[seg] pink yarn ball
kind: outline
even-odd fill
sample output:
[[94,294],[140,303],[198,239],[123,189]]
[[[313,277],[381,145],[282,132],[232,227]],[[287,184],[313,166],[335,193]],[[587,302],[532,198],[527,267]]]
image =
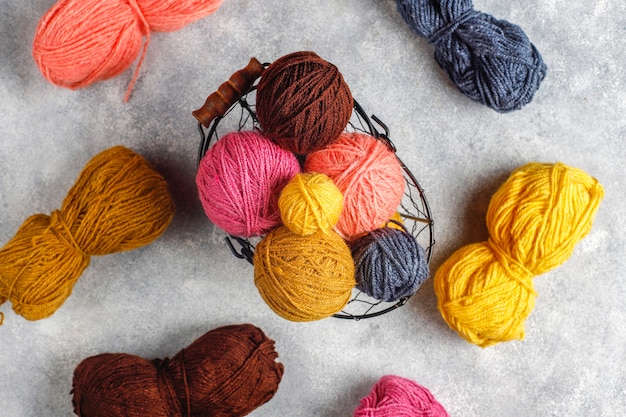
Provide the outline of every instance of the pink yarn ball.
[[344,206],[342,214],[335,228],[342,237],[348,240],[352,240],[365,233],[375,229],[392,217],[401,202],[406,184],[404,179],[402,166],[395,153],[382,142],[369,135],[358,132],[343,132],[336,141],[324,148],[308,155],[304,167],[304,171],[322,173],[330,177],[344,196]]
[[368,396],[361,399],[359,404],[354,413],[354,417],[449,417],[449,415],[443,407],[434,397],[429,390],[413,381],[398,376],[390,375],[385,375],[374,386]]
[[201,202],[207,217],[216,225],[229,234],[244,237],[260,236],[282,223],[278,206],[278,198],[283,187],[301,170],[295,155],[279,147],[257,131],[240,131],[229,133],[216,142],[206,153],[202,159],[197,171],[196,182]]

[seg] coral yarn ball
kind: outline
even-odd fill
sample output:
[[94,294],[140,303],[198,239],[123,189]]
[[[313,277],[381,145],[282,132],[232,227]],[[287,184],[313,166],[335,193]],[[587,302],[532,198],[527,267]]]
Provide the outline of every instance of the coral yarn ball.
[[144,53],[152,31],[174,31],[214,12],[220,7],[222,0],[165,1],[149,0],[128,1],[124,0],[60,0],[44,14],[39,22],[33,44],[33,56],[44,77],[53,84],[70,89],[82,88],[95,82],[111,78],[126,70],[140,54],[145,36]]
[[196,177],[196,182],[201,202],[207,217],[216,225],[230,234],[245,237],[260,236],[282,223],[278,206],[278,197],[282,189],[300,170],[300,166],[295,156],[270,141],[257,131],[240,131],[229,133],[216,142],[206,153],[200,163]]
[[187,0],[183,1],[175,0],[137,0],[140,9],[151,30],[159,32],[170,32],[179,30],[188,25],[217,11],[222,4],[224,0]]
[[331,230],[326,233],[321,231],[305,236],[295,234],[282,225],[268,233],[256,247],[254,258],[254,280],[261,296],[271,309],[280,316],[294,322],[314,321],[328,317],[340,311],[349,301],[355,284],[354,273],[354,265],[349,248],[340,236]]
[[402,199],[406,183],[404,179],[402,166],[395,153],[382,142],[369,135],[358,132],[345,132],[340,135],[339,139],[325,148],[308,155],[304,165],[305,172],[322,172],[332,179],[344,196],[344,209],[335,229],[343,238],[351,240],[380,226],[394,215]]
[[442,405],[438,402],[429,390],[413,381],[405,378],[393,375],[385,375],[374,385],[369,395],[361,399],[359,405],[355,410],[353,417],[449,417],[449,415]]
[[274,62],[265,70],[257,86],[256,105],[257,115],[263,132],[280,146],[297,154],[302,155],[324,147],[338,138],[347,125],[352,113],[354,102],[349,88],[336,66],[326,61],[313,52],[302,51],[285,55]]
[[343,206],[343,195],[327,175],[315,173],[303,173],[297,175],[283,188],[278,202],[283,224],[294,233],[301,235],[309,235],[319,230],[328,231],[332,229],[339,219]]
[[33,44],[33,54],[35,61],[45,78],[55,85],[72,89],[77,89],[101,80],[112,78],[127,69],[140,53],[144,36],[148,36],[150,30],[145,20],[138,19],[137,13],[126,1],[118,0],[103,2],[72,0],[62,0],[55,4],[40,20]]

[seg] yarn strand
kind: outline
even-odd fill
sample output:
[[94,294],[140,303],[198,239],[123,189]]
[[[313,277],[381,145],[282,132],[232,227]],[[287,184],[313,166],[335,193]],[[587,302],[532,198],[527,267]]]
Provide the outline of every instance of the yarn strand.
[[165,358],[163,359],[156,359],[152,361],[157,370],[157,384],[158,392],[163,404],[163,408],[170,411],[170,415],[177,417],[182,417],[182,411],[180,402],[177,397],[173,382],[170,377],[169,362],[169,358]]
[[128,102],[135,84],[139,76],[140,69],[142,65],[146,55],[148,46],[150,42],[151,38],[150,33],[150,27],[138,5],[136,0],[129,0],[129,5],[135,12],[140,23],[142,27],[145,32],[141,54],[139,60],[137,64],[132,78],[127,89],[126,93],[124,97],[124,102]]

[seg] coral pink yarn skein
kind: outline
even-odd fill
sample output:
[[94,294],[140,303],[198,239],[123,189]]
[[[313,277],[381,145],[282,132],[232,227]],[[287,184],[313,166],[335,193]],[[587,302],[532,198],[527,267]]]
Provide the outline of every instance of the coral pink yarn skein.
[[278,198],[283,188],[300,170],[300,166],[295,155],[279,147],[257,131],[239,131],[226,134],[209,149],[201,160],[196,177],[196,182],[201,202],[208,218],[216,225],[230,234],[243,237],[261,236],[282,223],[278,203]]
[[355,409],[354,417],[449,417],[449,415],[442,405],[436,400],[429,390],[413,381],[405,378],[393,375],[386,375],[379,379],[372,389],[369,395],[361,399],[359,406]]
[[378,227],[392,217],[401,202],[405,187],[402,166],[395,153],[382,142],[369,135],[358,132],[343,132],[336,141],[324,148],[308,155],[304,165],[305,172],[316,172],[325,174],[332,179],[337,187],[344,194],[344,204],[343,211],[335,229],[345,239],[351,240]]
[[71,89],[82,88],[95,82],[116,76],[129,67],[141,52],[141,57],[125,98],[128,99],[150,40],[150,31],[168,32],[177,30],[216,11],[221,5],[223,0],[60,0],[45,13],[39,22],[33,44],[33,56],[44,77],[53,84]]

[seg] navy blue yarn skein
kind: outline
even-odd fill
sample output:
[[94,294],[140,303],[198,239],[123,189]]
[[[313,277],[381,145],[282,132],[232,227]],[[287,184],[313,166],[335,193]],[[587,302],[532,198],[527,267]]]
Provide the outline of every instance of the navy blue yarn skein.
[[392,302],[413,295],[429,276],[429,268],[426,258],[426,253],[414,236],[405,231],[389,227],[383,227],[372,231],[351,243],[351,250],[355,265],[355,276],[357,283],[357,288],[366,294],[378,300]]
[[520,27],[504,20],[497,20],[493,16],[474,10],[472,0],[396,0],[398,10],[409,27],[419,35],[427,39],[435,47],[434,58],[461,92],[471,99],[480,102],[501,113],[508,112],[519,109],[530,102],[545,76],[547,68],[539,52]]

